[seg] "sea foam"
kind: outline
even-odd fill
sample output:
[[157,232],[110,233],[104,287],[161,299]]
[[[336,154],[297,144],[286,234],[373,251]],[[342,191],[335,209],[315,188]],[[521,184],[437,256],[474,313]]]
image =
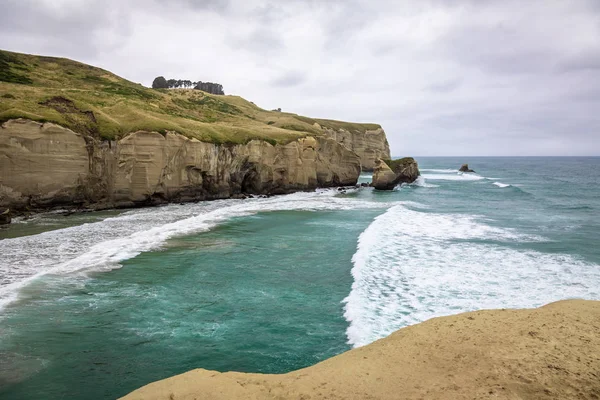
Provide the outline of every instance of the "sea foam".
[[600,266],[590,264],[565,254],[547,254],[525,249],[516,249],[515,245],[544,239],[489,225],[474,216],[432,213],[411,209],[403,205],[396,205],[375,219],[359,237],[357,250],[352,259],[353,264],[352,273],[354,280],[350,293],[344,301],[345,317],[349,323],[347,331],[348,342],[357,347],[381,338],[402,327],[423,321],[432,317],[485,308],[532,307],[556,300],[573,297],[596,298],[600,295]]
[[241,200],[223,200],[134,210],[100,221],[46,232],[39,234],[0,241],[0,308],[16,299],[20,289],[43,275],[59,275],[95,271],[106,271],[120,267],[120,262],[134,257],[143,252],[159,249],[171,238],[207,231],[217,225],[232,218],[245,216],[261,212],[299,210],[311,211],[346,210],[372,208],[388,208],[392,203],[378,203],[347,196],[339,196],[336,190],[326,189],[308,193],[298,193],[282,196]]
[[476,174],[470,173],[462,173],[459,172],[455,173],[426,173],[421,175],[428,180],[435,180],[456,181],[473,181],[482,180],[486,178]]

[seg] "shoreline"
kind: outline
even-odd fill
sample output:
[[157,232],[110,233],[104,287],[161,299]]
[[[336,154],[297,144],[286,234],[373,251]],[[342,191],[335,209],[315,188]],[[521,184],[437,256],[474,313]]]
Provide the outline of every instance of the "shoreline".
[[197,369],[141,387],[121,398],[125,400],[152,399],[388,399],[461,399],[484,398],[519,399],[554,398],[567,399],[596,399],[600,397],[600,301],[584,300],[563,300],[533,309],[517,309],[483,310],[435,318],[398,330],[387,337],[365,346],[354,349],[307,368],[280,375],[212,371]]
[[[106,211],[115,211],[132,210],[144,208],[156,208],[173,204],[177,204],[182,205],[192,203],[207,202],[221,200],[243,200],[259,198],[267,198],[286,195],[296,193],[307,193],[314,192],[318,190],[337,190],[342,193],[348,190],[358,189],[365,186],[358,183],[354,185],[350,185],[319,187],[311,189],[303,189],[274,193],[261,194],[241,193],[226,197],[216,197],[197,199],[187,199],[178,201],[140,202],[137,203],[131,202],[117,204],[113,203],[96,203],[81,207],[73,205],[58,205],[46,208],[36,208],[28,210],[16,209],[18,210],[9,209],[12,218],[19,218],[27,220],[38,215],[52,213],[65,216],[70,216],[76,214],[83,214]],[[0,228],[10,226],[11,224],[0,225]]]

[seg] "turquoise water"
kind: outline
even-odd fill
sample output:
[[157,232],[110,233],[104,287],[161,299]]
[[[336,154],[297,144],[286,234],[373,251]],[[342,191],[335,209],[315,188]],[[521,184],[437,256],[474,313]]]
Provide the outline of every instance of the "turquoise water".
[[[5,399],[111,399],[150,382],[195,368],[277,373],[301,368],[384,336],[401,327],[436,316],[483,308],[536,306],[559,299],[577,297],[600,299],[600,158],[420,158],[422,176],[417,183],[392,192],[374,192],[370,187],[343,193],[331,190],[261,199],[219,201],[117,212],[64,216],[48,213],[0,231],[0,398]],[[460,174],[455,170],[466,160],[478,174]]]

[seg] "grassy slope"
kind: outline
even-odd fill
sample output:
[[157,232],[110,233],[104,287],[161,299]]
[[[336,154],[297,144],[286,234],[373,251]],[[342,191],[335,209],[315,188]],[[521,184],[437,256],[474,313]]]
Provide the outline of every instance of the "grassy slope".
[[217,143],[244,143],[253,139],[260,139],[275,143],[285,143],[309,135],[320,135],[321,131],[314,123],[327,127],[360,132],[380,128],[374,124],[356,124],[338,121],[313,119],[289,113],[267,111],[237,96],[218,96],[195,90],[154,90],[126,80],[104,70],[67,59],[20,54],[0,50],[0,122],[16,118],[24,118],[45,122],[54,122],[82,133],[92,133],[104,139],[116,139],[132,131],[143,130],[163,132],[176,131],[186,136]]

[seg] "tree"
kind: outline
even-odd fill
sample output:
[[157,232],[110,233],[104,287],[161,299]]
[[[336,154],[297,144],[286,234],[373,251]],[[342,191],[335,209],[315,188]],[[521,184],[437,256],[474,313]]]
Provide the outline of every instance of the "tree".
[[224,95],[223,86],[219,84],[210,82],[206,82],[198,81],[195,86],[194,89],[200,90],[213,94],[220,95]]
[[168,88],[167,80],[162,76],[160,76],[155,78],[152,84],[152,88],[157,89],[164,89]]

